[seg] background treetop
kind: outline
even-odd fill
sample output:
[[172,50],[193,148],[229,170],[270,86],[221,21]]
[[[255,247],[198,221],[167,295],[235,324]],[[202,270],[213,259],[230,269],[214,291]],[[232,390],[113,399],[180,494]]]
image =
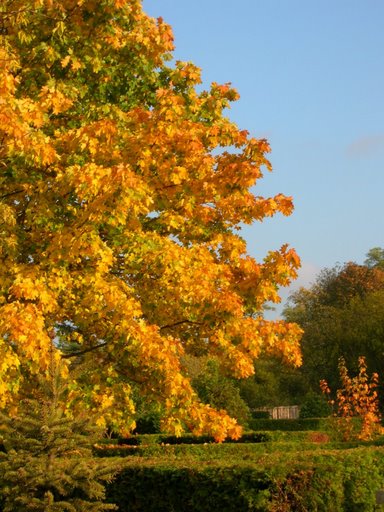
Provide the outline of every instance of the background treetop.
[[[298,323],[304,330],[302,341],[303,363],[300,372],[305,378],[313,390],[317,390],[319,381],[324,378],[334,390],[341,384],[338,371],[338,361],[341,356],[352,372],[358,372],[358,358],[363,356],[370,371],[377,373],[380,377],[384,374],[383,355],[384,282],[384,272],[381,266],[383,249],[375,248],[369,251],[364,266],[349,262],[320,272],[313,285],[307,289],[303,288],[293,293],[284,311],[285,318],[289,321]],[[383,383],[379,380],[379,395],[382,393]]]

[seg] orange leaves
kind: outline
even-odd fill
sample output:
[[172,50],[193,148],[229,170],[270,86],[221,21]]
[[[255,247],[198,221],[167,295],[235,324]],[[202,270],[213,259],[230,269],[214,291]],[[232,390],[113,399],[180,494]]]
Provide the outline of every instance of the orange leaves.
[[131,17],[130,21],[131,25],[128,29],[120,24],[116,23],[112,15],[112,23],[109,32],[103,31],[102,36],[107,44],[111,45],[115,49],[119,49],[126,46],[136,51],[140,47],[141,56],[153,61],[154,67],[162,65],[164,57],[174,49],[172,32],[171,27],[160,18],[156,20],[145,15],[141,10],[141,2],[123,0],[115,0],[114,2],[117,12],[121,9],[120,15],[127,16],[126,21]]
[[44,315],[35,304],[29,303],[14,302],[4,305],[0,309],[1,316],[0,331],[3,338],[10,340],[17,347],[16,352],[21,360],[28,359],[30,368],[37,373],[41,369],[46,369],[49,362],[49,354],[52,347],[52,341],[45,328],[44,323]]
[[[64,135],[60,137],[60,141],[65,151],[88,152],[91,157],[96,158],[103,158],[106,152],[110,158],[111,156],[111,147],[117,142],[116,137],[117,129],[115,121],[108,119],[104,119],[99,121],[89,123],[75,130],[70,130]],[[115,153],[117,158],[120,156],[119,153]]]
[[186,168],[181,166],[178,166],[174,167],[170,176],[170,181],[178,186],[186,180],[188,176],[188,172]]
[[[191,410],[192,422],[190,419],[189,428],[197,435],[204,433],[211,435],[218,442],[222,442],[228,437],[235,439],[241,438],[242,428],[238,425],[236,421],[228,416],[224,411],[217,411],[206,405],[200,405],[195,413]],[[196,423],[194,416],[199,418]]]
[[112,169],[90,162],[82,166],[76,165],[67,169],[67,177],[75,188],[77,194],[80,200],[89,200],[100,193],[104,194],[110,192],[114,189],[112,179]]
[[297,271],[300,267],[300,259],[294,249],[288,249],[288,245],[283,245],[279,251],[270,251],[266,258],[264,259],[263,272],[263,280],[277,283],[280,285],[287,286],[291,281],[297,277]]
[[276,204],[276,209],[282,213],[286,216],[292,215],[291,214],[293,210],[293,204],[292,197],[288,197],[283,195],[284,194],[277,194],[274,198],[274,200]]
[[216,96],[221,98],[222,99],[226,99],[230,101],[237,101],[240,97],[237,91],[233,88],[232,88],[230,83],[222,84],[218,84],[214,81],[211,85],[211,92],[212,96]]
[[[3,94],[0,103],[0,130],[5,138],[2,152],[0,149],[0,154],[3,158],[7,155],[13,157],[18,155],[30,160],[34,163],[43,164],[51,164],[57,157],[55,150],[51,144],[50,138],[42,133],[39,129],[45,124],[44,109],[39,103],[26,97],[20,98],[15,97],[15,89],[16,85],[20,80],[16,81],[12,75],[12,70],[16,65],[16,61],[12,64],[12,59],[8,67],[4,66],[0,72],[0,88]],[[10,55],[3,50],[0,56],[6,61],[10,59]]]
[[[235,420],[229,417],[224,410],[218,411],[213,409],[208,405],[198,403],[194,392],[186,380],[185,383],[185,397],[172,395],[166,402],[167,414],[162,423],[162,428],[164,431],[171,432],[176,435],[180,435],[185,431],[186,427],[196,435],[200,435],[204,433],[212,436],[218,442],[222,442],[226,438],[238,439],[241,435],[242,430]],[[194,399],[191,404],[191,398]]]
[[55,295],[48,287],[44,278],[37,275],[24,275],[21,271],[16,277],[12,285],[9,290],[10,297],[23,301],[33,301],[39,308],[45,312],[51,312],[55,310]]
[[291,214],[293,210],[292,198],[284,196],[283,194],[277,194],[275,197],[266,199],[258,197],[252,201],[252,217],[260,221],[267,217],[271,217],[278,212],[280,212],[287,216]]
[[7,95],[11,95],[15,92],[17,84],[19,80],[16,78],[12,72],[16,70],[18,66],[17,60],[9,53],[7,51],[4,47],[0,47],[0,57],[2,64],[0,71],[0,96],[2,105],[5,101]]
[[286,361],[286,362],[295,366],[301,366],[302,362],[302,358],[299,344],[303,331],[297,324],[289,323],[282,321],[267,321],[260,319],[258,328],[260,337],[264,340],[264,350],[269,353],[277,354],[281,354]]
[[73,101],[65,96],[62,92],[52,87],[47,86],[43,86],[40,93],[40,102],[41,108],[45,111],[52,111],[52,113],[56,115],[64,112],[68,110],[72,105]]
[[[374,372],[369,379],[367,372],[367,365],[364,357],[360,357],[358,362],[359,370],[358,374],[354,377],[349,377],[344,358],[339,358],[339,370],[342,387],[336,391],[336,397],[337,411],[335,414],[338,418],[337,426],[345,441],[355,438],[367,440],[378,434],[383,434],[383,429],[381,425],[381,416],[379,410],[378,394],[376,390],[378,386],[378,375]],[[330,405],[333,406],[336,402],[330,399],[331,391],[326,381],[322,380],[320,384],[321,389],[324,394],[328,395]],[[361,420],[361,424],[356,432],[356,425],[351,421],[354,416]]]
[[5,257],[8,255],[13,254],[16,249],[17,245],[17,238],[15,235],[16,217],[14,211],[15,210],[0,200],[0,257]]
[[265,139],[259,139],[251,138],[246,142],[246,147],[244,152],[245,156],[258,165],[265,165],[268,170],[272,172],[272,167],[270,162],[266,159],[265,154],[271,151],[268,141]]
[[212,433],[217,440],[239,435],[239,426],[225,414],[200,403],[181,364],[185,353],[215,355],[239,379],[253,373],[253,363],[262,351],[279,351],[294,364],[300,363],[298,344],[301,332],[291,324],[263,322],[261,318],[265,301],[278,301],[278,287],[294,279],[300,260],[286,245],[259,263],[248,255],[245,241],[233,233],[243,225],[278,213],[291,214],[292,199],[279,194],[271,198],[257,197],[251,189],[271,166],[265,155],[270,151],[267,141],[255,139],[224,116],[223,110],[239,97],[231,85],[213,83],[209,91],[198,92],[195,87],[201,80],[198,66],[179,62],[172,68],[165,65],[174,46],[171,28],[161,19],[154,20],[143,13],[140,0],[81,1],[74,8],[72,0],[17,0],[24,8],[19,18],[12,14],[6,48],[0,49],[5,65],[0,71],[0,129],[3,142],[0,155],[4,176],[0,184],[1,243],[0,294],[0,353],[5,361],[0,380],[0,406],[16,381],[27,389],[20,376],[46,370],[49,354],[63,355],[70,371],[69,406],[76,410],[78,400],[100,413],[99,424],[132,425],[134,419],[133,386],[165,403],[167,427],[180,434],[182,429]]
[[172,82],[176,85],[180,83],[185,82],[192,85],[201,83],[201,70],[196,66],[192,63],[188,62],[184,62],[176,61],[176,68],[173,73],[172,78]]

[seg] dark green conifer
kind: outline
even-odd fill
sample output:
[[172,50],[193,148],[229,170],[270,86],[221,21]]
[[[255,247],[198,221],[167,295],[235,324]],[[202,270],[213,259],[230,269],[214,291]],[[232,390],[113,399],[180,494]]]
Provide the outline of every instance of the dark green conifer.
[[109,459],[105,460],[95,457],[92,452],[92,446],[102,435],[86,411],[80,416],[72,418],[66,416],[64,404],[66,389],[56,365],[50,379],[39,379],[37,390],[32,398],[26,398],[20,402],[17,415],[13,417],[0,412],[0,441],[2,437],[4,450],[0,455],[0,493],[4,512],[32,511],[37,512],[96,512],[116,509],[115,505],[104,503],[105,483],[111,480],[119,467]]

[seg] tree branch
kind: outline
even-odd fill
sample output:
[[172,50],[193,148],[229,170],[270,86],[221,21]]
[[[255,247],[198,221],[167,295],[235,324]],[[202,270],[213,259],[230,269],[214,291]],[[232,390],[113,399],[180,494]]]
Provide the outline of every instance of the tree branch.
[[25,191],[23,190],[25,189],[20,189],[18,190],[17,190],[4,194],[0,196],[0,199],[3,199],[10,196],[18,194]]
[[62,357],[63,358],[69,358],[74,357],[85,354],[92,351],[96,350],[103,347],[107,345],[107,342],[105,342],[94,346],[86,348],[80,351],[72,352],[67,354],[63,354]]
[[203,322],[192,321],[187,319],[186,319],[179,321],[172,324],[168,324],[160,327],[160,331],[161,330],[169,328],[170,329],[178,326],[185,323],[193,325],[204,325]]

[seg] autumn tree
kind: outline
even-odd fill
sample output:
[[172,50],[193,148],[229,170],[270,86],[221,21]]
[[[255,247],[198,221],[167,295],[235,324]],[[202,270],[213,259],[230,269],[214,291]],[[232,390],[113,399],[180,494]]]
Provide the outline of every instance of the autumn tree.
[[321,271],[312,287],[306,289],[302,288],[292,295],[284,313],[287,320],[297,322],[304,330],[302,341],[303,364],[299,371],[314,391],[318,389],[319,379],[326,379],[333,390],[341,385],[338,369],[338,359],[343,357],[351,371],[358,371],[358,358],[363,355],[370,370],[379,374],[384,373],[383,354],[384,283],[384,272],[377,266],[358,265],[351,262]]
[[254,373],[254,360],[263,352],[281,353],[290,363],[300,364],[299,328],[291,323],[263,319],[263,304],[279,301],[278,288],[289,284],[300,264],[296,253],[286,245],[268,253],[261,263],[249,256],[238,227],[278,213],[291,214],[292,199],[281,194],[265,199],[250,190],[271,166],[265,155],[271,150],[266,140],[257,140],[231,122],[222,112],[239,96],[229,84],[215,84],[199,93],[200,70],[191,63],[177,62],[171,65],[173,42],[172,29],[161,19],[154,20],[143,12],[140,0],[2,0],[0,8],[0,142],[0,261],[0,407],[14,410],[20,393],[26,393],[34,375],[47,372],[48,356],[53,346],[65,363],[71,379],[68,407],[74,407],[81,397],[82,406],[99,413],[99,423],[126,429],[133,427],[134,409],[132,385],[164,404],[163,428],[179,433],[184,429],[214,434],[217,440],[240,433],[235,421],[198,400],[184,369],[184,354],[209,354],[221,361],[221,367],[238,379]]

